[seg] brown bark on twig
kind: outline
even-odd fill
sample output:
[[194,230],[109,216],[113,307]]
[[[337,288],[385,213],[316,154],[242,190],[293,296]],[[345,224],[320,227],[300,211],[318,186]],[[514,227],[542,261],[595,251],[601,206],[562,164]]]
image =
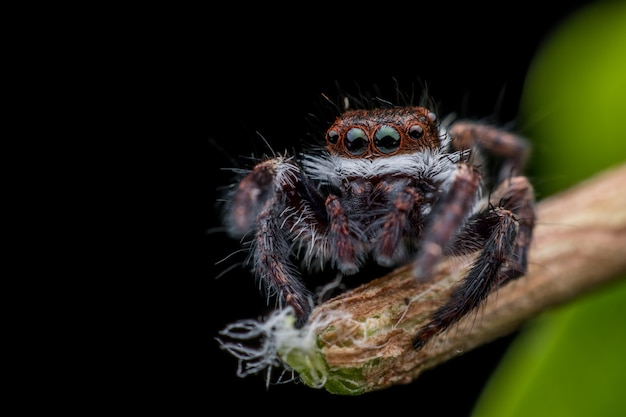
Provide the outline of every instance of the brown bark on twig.
[[452,286],[464,275],[471,259],[450,259],[441,263],[432,282],[420,285],[411,275],[410,265],[330,300],[316,308],[311,320],[338,311],[349,313],[350,319],[339,318],[318,332],[322,353],[331,374],[359,374],[353,381],[356,392],[368,392],[412,381],[424,371],[462,353],[516,330],[523,323],[546,310],[569,301],[598,287],[626,275],[626,164],[595,177],[567,191],[540,202],[537,207],[538,218],[529,259],[529,270],[525,276],[504,286],[491,296],[479,311],[466,317],[448,331],[434,338],[420,350],[413,349],[412,340],[418,329],[449,294]]

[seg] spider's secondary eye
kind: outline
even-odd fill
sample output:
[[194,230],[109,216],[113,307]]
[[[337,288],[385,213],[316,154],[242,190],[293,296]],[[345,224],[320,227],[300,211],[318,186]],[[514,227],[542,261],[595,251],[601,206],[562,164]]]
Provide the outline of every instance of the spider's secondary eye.
[[421,138],[423,134],[423,128],[419,125],[414,125],[409,128],[409,135],[412,139],[417,140]]
[[355,155],[359,155],[365,152],[367,148],[368,144],[368,139],[365,133],[362,129],[356,128],[351,128],[346,135],[345,144],[346,148],[351,154]]
[[394,128],[387,125],[383,125],[376,131],[374,139],[374,143],[379,150],[383,153],[390,153],[398,149],[400,145],[400,135],[398,131]]
[[334,130],[330,130],[327,134],[327,140],[329,144],[333,145],[337,144],[338,140],[339,140],[339,136],[338,132]]

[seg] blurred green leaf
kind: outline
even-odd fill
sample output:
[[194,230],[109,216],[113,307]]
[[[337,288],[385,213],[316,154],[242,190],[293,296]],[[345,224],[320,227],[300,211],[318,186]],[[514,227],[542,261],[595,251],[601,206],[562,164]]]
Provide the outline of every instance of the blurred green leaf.
[[[592,3],[573,15],[557,28],[538,53],[528,75],[519,118],[523,121],[523,133],[533,141],[533,155],[529,171],[539,199],[571,186],[610,166],[626,162],[626,2],[604,2]],[[474,411],[473,417],[544,416],[626,416],[626,280],[622,279],[619,283],[584,297],[579,301],[545,314],[528,326],[519,336],[492,377]]]
[[520,111],[523,131],[532,141],[534,149],[529,170],[536,180],[536,188],[544,196],[566,188],[611,165],[626,161],[626,2],[600,2],[579,11],[555,31],[538,53],[527,77]]

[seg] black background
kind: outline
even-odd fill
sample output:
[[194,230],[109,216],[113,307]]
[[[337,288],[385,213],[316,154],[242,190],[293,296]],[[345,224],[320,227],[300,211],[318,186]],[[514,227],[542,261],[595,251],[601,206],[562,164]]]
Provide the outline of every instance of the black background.
[[219,347],[214,338],[230,322],[264,315],[268,310],[252,276],[239,268],[216,279],[217,275],[244,258],[240,253],[215,265],[239,247],[221,232],[216,202],[220,195],[219,188],[229,184],[232,174],[226,168],[248,165],[250,155],[260,156],[268,150],[257,132],[263,136],[276,152],[297,149],[302,140],[309,140],[308,113],[317,113],[320,94],[337,95],[336,84],[353,92],[357,85],[368,92],[377,88],[383,98],[393,100],[396,84],[403,92],[421,94],[420,83],[425,82],[442,115],[453,112],[465,117],[486,118],[522,130],[515,122],[526,73],[538,48],[563,19],[586,2],[573,2],[559,8],[544,5],[504,6],[463,6],[462,10],[450,4],[405,10],[360,10],[355,14],[339,15],[332,10],[270,11],[266,9],[212,13],[204,22],[196,19],[177,36],[175,59],[179,64],[169,78],[174,80],[175,104],[182,115],[180,137],[173,139],[191,145],[187,167],[192,193],[188,217],[194,219],[192,246],[185,255],[185,274],[173,285],[179,290],[169,299],[174,313],[167,321],[175,331],[168,342],[176,347],[164,353],[164,360],[172,366],[164,370],[165,395],[157,401],[170,400],[184,408],[192,406],[207,414],[222,406],[231,412],[297,414],[307,410],[322,413],[347,410],[359,413],[375,407],[418,415],[469,415],[486,381],[514,336],[506,337],[462,355],[421,375],[413,383],[355,397],[338,396],[293,383],[265,386],[264,374],[242,378],[236,376],[237,360]]

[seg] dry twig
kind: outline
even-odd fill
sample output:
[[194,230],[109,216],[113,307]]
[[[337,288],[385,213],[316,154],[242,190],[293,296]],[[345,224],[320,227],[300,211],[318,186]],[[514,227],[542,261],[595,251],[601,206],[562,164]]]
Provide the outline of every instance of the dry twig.
[[[426,283],[419,283],[411,274],[411,265],[404,266],[387,275],[331,299],[315,308],[304,329],[295,329],[293,316],[287,311],[279,311],[264,323],[248,321],[233,324],[221,334],[239,340],[233,343],[221,341],[222,346],[240,359],[239,375],[243,376],[283,364],[295,371],[305,384],[339,394],[356,395],[414,381],[423,372],[449,359],[511,332],[543,311],[567,302],[626,275],[626,189],[626,164],[601,174],[567,191],[540,202],[537,207],[538,219],[529,256],[529,269],[526,275],[504,286],[491,295],[477,313],[470,314],[447,331],[435,337],[419,350],[413,348],[412,339],[431,313],[447,299],[453,286],[467,271],[472,258],[468,257],[447,259],[440,263],[432,280]],[[265,334],[265,341],[260,349],[248,348],[239,341],[254,338]]]
[[[315,309],[309,324],[323,317],[331,318],[338,312],[343,313],[316,330],[318,347],[327,367],[324,386],[328,391],[343,394],[358,394],[412,381],[424,371],[453,357],[516,330],[520,325],[541,312],[571,300],[600,286],[623,276],[626,272],[626,189],[626,164],[600,175],[538,204],[538,217],[527,275],[504,286],[491,296],[478,313],[469,315],[450,330],[434,338],[423,349],[416,351],[411,342],[417,330],[447,296],[451,287],[467,269],[469,259],[451,259],[440,264],[435,279],[427,284],[420,284],[410,275],[411,267],[407,266],[326,302]],[[303,358],[292,354],[285,357],[287,362],[295,368],[306,384],[309,370],[298,362]]]

